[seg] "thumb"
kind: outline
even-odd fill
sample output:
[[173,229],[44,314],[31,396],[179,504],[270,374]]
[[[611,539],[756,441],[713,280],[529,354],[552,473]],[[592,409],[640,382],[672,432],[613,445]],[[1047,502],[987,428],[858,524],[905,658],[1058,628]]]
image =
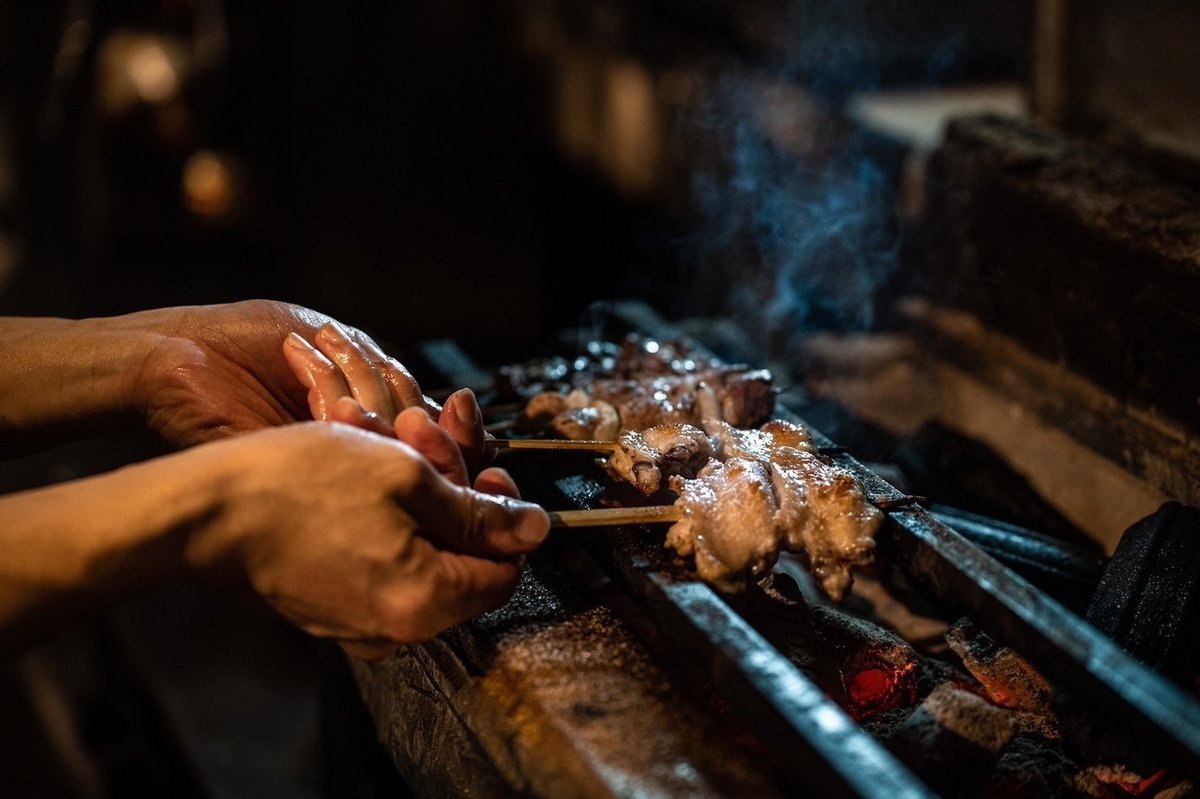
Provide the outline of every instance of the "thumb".
[[550,519],[545,510],[538,505],[512,497],[485,493],[463,486],[457,486],[442,480],[437,492],[454,492],[455,497],[445,497],[445,501],[434,503],[429,514],[413,513],[420,527],[420,534],[442,548],[454,552],[491,558],[504,558],[533,551],[544,541],[550,531]]

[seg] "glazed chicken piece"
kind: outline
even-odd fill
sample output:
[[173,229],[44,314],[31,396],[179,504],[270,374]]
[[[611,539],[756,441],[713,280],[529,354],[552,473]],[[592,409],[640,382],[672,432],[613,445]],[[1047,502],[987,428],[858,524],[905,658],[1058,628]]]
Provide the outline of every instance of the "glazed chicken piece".
[[732,457],[742,457],[762,461],[769,461],[776,450],[785,447],[816,453],[810,432],[801,425],[780,419],[773,419],[753,429],[743,429],[719,420],[707,420],[704,425],[705,431],[712,437],[715,456],[721,459]]
[[[641,380],[621,379],[598,379],[585,387],[578,387],[567,393],[552,391],[539,393],[529,399],[518,422],[519,430],[543,436],[612,441],[622,432],[638,431],[662,424],[689,424],[699,426],[711,420],[725,421],[736,427],[753,427],[766,422],[774,411],[775,394],[771,374],[765,370],[708,369],[694,374],[664,374]],[[596,413],[579,413],[589,407],[598,408]]]
[[782,445],[775,449],[769,464],[772,483],[780,509],[777,520],[783,535],[783,546],[786,551],[800,555],[825,593],[836,602],[843,599],[852,585],[852,570],[873,562],[876,550],[875,536],[883,520],[883,513],[868,500],[858,480],[850,473],[813,452]]
[[614,479],[631,482],[645,495],[649,496],[664,487],[664,478],[678,476],[688,479],[695,478],[699,471],[712,459],[712,446],[709,438],[703,430],[689,424],[664,424],[637,431],[626,432],[617,439],[618,449],[602,461],[602,466]]
[[675,504],[683,510],[684,518],[669,527],[665,544],[682,556],[694,555],[697,574],[706,582],[723,590],[734,591],[744,586],[746,579],[760,575],[773,566],[780,552],[781,536],[776,520],[778,508],[767,469],[760,462],[735,457],[726,461],[712,460],[691,481],[678,475],[669,478],[670,487],[680,495]]
[[640,379],[650,375],[694,373],[702,369],[720,365],[712,357],[699,355],[694,349],[683,341],[672,339],[662,339],[631,333],[622,340],[612,366],[614,377],[626,379]]
[[612,441],[620,432],[620,416],[616,408],[606,401],[593,399],[585,390],[577,389],[567,394],[551,391],[539,393],[530,399],[523,412],[522,427],[526,429],[536,429],[551,437],[575,440],[589,440]]
[[[720,421],[705,425],[712,439],[715,458],[725,462],[755,462],[767,473],[774,500],[773,528],[767,532],[758,525],[740,529],[737,515],[728,518],[734,529],[716,523],[723,520],[713,514],[687,519],[688,527],[678,536],[668,531],[667,545],[702,534],[717,548],[726,537],[743,543],[747,535],[759,535],[764,543],[801,556],[825,593],[837,602],[844,598],[852,583],[852,569],[871,563],[875,554],[875,535],[884,518],[882,512],[869,502],[856,477],[815,452],[809,432],[802,426],[778,418],[752,430],[740,430]],[[691,501],[681,493],[689,487],[685,481],[672,479],[671,487],[681,494],[678,503],[686,510]],[[727,588],[735,583],[733,574],[724,574],[720,583]],[[709,519],[715,523],[706,530],[700,529]],[[709,491],[714,491],[712,484],[716,477],[709,477]],[[753,570],[743,576],[753,577]]]

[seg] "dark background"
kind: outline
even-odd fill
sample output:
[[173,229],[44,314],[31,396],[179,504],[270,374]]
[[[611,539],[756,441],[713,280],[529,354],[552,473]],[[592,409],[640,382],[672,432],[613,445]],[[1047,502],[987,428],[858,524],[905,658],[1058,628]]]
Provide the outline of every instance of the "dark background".
[[[162,32],[193,43],[198,35],[194,10],[187,2],[3,3],[3,93],[15,145],[7,168],[16,172],[18,194],[4,215],[23,246],[17,278],[0,296],[0,313],[78,316],[120,313],[147,307],[269,297],[308,305],[395,343],[450,335],[489,354],[520,351],[554,327],[574,321],[587,302],[628,293],[627,277],[663,260],[667,235],[658,220],[559,158],[543,134],[538,78],[513,53],[511,19],[498,4],[459,0],[439,3],[248,3],[227,11],[228,55],[219,65],[191,70],[176,101],[116,113],[105,108],[97,52],[116,31]],[[181,196],[181,174],[188,158],[202,148],[222,154],[244,174],[239,211],[217,221],[191,214]],[[87,23],[84,52],[65,68],[63,55],[73,14]]]
[[[0,270],[0,315],[95,316],[169,305],[211,303],[263,297],[301,303],[366,330],[398,355],[413,341],[451,336],[485,358],[508,358],[527,350],[558,326],[574,323],[588,302],[628,292],[624,277],[659,255],[663,234],[654,216],[560,159],[544,137],[536,76],[513,54],[509,19],[492,3],[468,1],[368,3],[256,2],[224,6],[228,54],[209,68],[193,68],[174,101],[113,111],[103,95],[103,43],[128,32],[162,34],[194,46],[199,35],[196,2],[0,2],[0,186],[0,232],[9,257]],[[0,795],[18,797],[403,796],[405,790],[379,749],[338,650],[307,638],[259,609],[185,585],[114,608],[0,668]],[[0,465],[0,490],[12,490],[86,475],[148,456],[144,442],[103,440],[75,445]],[[216,153],[241,174],[237,208],[216,217],[190,211],[180,186],[187,159],[203,149]]]

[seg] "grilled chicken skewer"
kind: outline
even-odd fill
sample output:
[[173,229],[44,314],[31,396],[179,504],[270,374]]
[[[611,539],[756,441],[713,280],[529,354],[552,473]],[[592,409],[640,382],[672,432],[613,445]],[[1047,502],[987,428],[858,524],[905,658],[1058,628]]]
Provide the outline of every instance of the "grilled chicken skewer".
[[[598,461],[612,478],[631,483],[646,497],[668,487],[678,496],[674,504],[681,516],[668,531],[666,544],[683,556],[693,555],[700,578],[731,591],[770,568],[782,551],[797,553],[807,562],[822,588],[832,599],[843,599],[852,582],[852,571],[874,561],[875,534],[884,518],[853,475],[816,451],[809,431],[800,425],[776,418],[752,429],[740,429],[720,420],[708,420],[703,428],[675,422],[623,433],[614,441],[556,441],[550,448],[591,450],[603,455]],[[537,440],[510,443],[515,448],[543,448],[547,445]]]
[[737,427],[753,427],[766,421],[774,411],[775,393],[770,371],[742,368],[710,368],[698,373],[657,375],[647,379],[597,379],[588,386],[575,388],[568,393],[545,391],[531,397],[516,422],[516,428],[525,432],[572,440],[613,440],[623,432],[641,430],[662,424],[679,423],[698,425],[707,420],[724,420]]

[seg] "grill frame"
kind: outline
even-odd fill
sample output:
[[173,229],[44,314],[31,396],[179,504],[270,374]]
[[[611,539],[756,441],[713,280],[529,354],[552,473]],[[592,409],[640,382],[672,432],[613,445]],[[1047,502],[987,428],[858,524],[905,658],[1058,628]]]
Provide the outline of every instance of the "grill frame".
[[[711,588],[683,573],[654,536],[633,525],[574,532],[579,544],[655,623],[659,630],[701,662],[708,677],[761,739],[793,755],[782,760],[784,778],[798,787],[823,791],[821,795],[871,797],[936,795],[883,746],[863,730]],[[1136,660],[1084,620],[917,505],[886,510],[888,520],[880,536],[881,554],[948,606],[971,618],[984,633],[1019,652],[1056,684],[1067,685],[1099,715],[1127,728],[1156,750],[1181,776],[1200,777],[1200,705],[1183,691]],[[784,405],[776,415],[809,426],[816,445],[861,479],[873,502],[902,500],[905,495]],[[638,300],[609,304],[609,323],[646,336],[687,341],[702,353],[706,348]],[[585,509],[601,488],[578,478],[545,473],[524,475],[531,499]],[[461,378],[478,382],[479,368],[461,351],[456,358],[431,360],[448,384],[462,385]]]

